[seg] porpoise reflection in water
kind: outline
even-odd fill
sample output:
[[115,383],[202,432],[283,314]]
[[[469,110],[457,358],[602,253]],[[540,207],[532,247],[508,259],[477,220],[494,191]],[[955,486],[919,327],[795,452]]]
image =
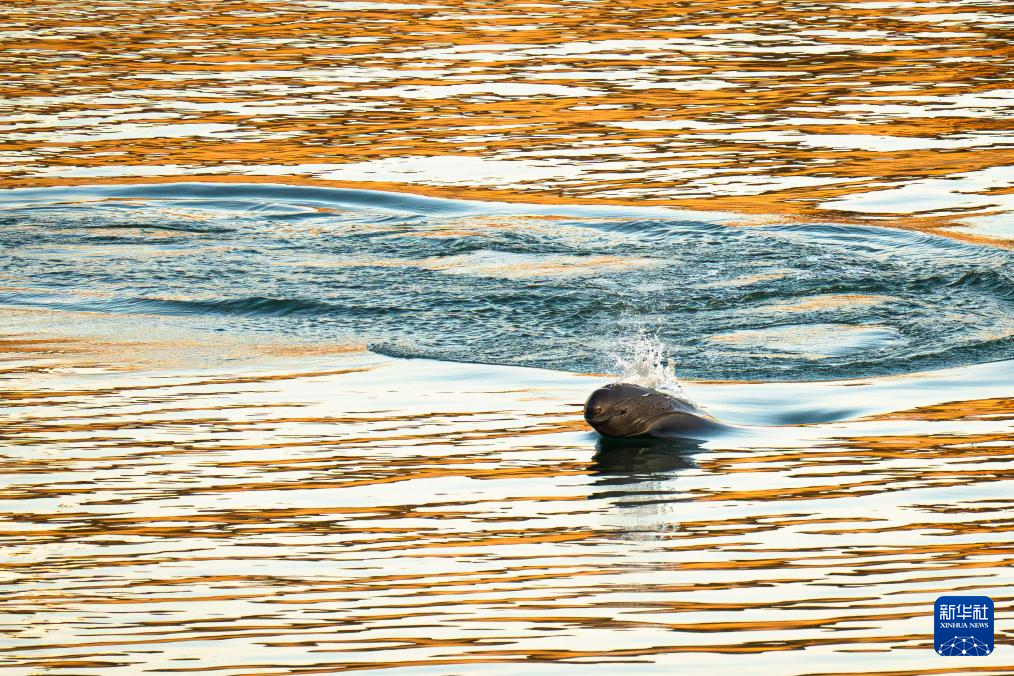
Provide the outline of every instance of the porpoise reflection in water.
[[630,437],[652,437],[662,439],[710,439],[737,429],[714,418],[687,399],[631,383],[613,383],[594,390],[584,405],[584,419],[603,437],[623,438]]

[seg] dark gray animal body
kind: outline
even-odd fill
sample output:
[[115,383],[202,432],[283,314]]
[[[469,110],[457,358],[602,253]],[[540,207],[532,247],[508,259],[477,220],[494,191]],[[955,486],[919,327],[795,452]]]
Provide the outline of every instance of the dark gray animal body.
[[600,434],[606,437],[652,437],[666,439],[708,439],[733,429],[710,416],[688,400],[645,387],[627,383],[614,383],[595,390],[585,403],[584,414],[585,420]]

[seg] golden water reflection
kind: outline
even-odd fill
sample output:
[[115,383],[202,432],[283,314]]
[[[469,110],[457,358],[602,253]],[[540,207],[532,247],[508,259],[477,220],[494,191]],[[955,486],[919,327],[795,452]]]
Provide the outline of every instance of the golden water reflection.
[[5,8],[0,93],[0,186],[151,180],[256,180],[415,190],[445,196],[548,202],[652,203],[800,218],[857,218],[1010,240],[1014,155],[1010,66],[1013,6],[999,0],[875,2],[654,2],[475,3],[467,2],[230,2],[184,7],[162,2],[53,2],[14,3]]
[[[749,652],[751,668],[772,673],[942,673],[931,643],[933,601],[940,594],[964,591],[992,596],[997,608],[997,653],[960,664],[998,674],[1014,668],[1002,648],[1013,639],[1010,608],[1014,544],[1010,519],[1014,412],[1003,392],[1014,367],[1010,362],[933,374],[840,384],[698,384],[690,390],[718,414],[742,421],[765,407],[865,402],[866,409],[841,422],[778,426],[699,449],[602,445],[580,420],[580,402],[601,377],[523,369],[389,359],[363,352],[274,356],[238,361],[230,375],[188,364],[185,346],[178,351],[182,366],[111,371],[71,360],[72,343],[21,335],[3,345],[5,363],[27,365],[58,344],[65,365],[2,373],[0,391],[5,489],[2,501],[3,644],[0,664],[19,673],[90,674],[191,672],[289,674],[397,668],[413,673],[494,673],[684,669],[699,673],[730,673]],[[901,400],[913,402],[911,411],[894,411]]]

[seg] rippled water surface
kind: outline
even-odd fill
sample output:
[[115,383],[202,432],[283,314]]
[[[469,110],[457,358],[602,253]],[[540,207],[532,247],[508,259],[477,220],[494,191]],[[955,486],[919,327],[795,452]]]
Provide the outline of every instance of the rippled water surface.
[[[399,667],[409,673],[669,673],[676,668],[724,675],[748,662],[754,673],[919,673],[942,666],[931,641],[933,599],[954,590],[990,595],[997,606],[997,652],[961,663],[995,674],[1014,668],[1010,655],[1012,558],[1010,527],[1012,428],[1011,361],[897,379],[822,384],[697,384],[689,392],[725,419],[754,431],[733,441],[694,446],[607,443],[588,431],[579,415],[580,401],[602,378],[534,370],[383,358],[363,353],[235,365],[230,369],[116,373],[90,371],[86,363],[105,354],[97,344],[72,368],[48,372],[39,357],[76,354],[65,342],[25,341],[6,343],[9,368],[3,421],[4,471],[12,479],[1,507],[18,521],[4,528],[3,663],[27,673],[178,673],[306,673]],[[785,424],[795,420],[846,419],[833,424]]]
[[[1012,4],[998,1],[511,3],[329,1],[177,3],[11,2],[0,8],[0,352],[0,669],[6,674],[299,674],[370,670],[417,674],[921,674],[1014,672],[1012,457],[1014,447],[1014,268]],[[737,431],[707,443],[601,440],[580,416],[587,393],[619,374],[649,384],[673,362],[689,397]],[[996,651],[988,657],[944,658],[933,653],[933,600],[950,593],[987,594],[996,604]]]
[[263,1],[186,5],[167,2],[56,2],[10,3],[3,11],[0,99],[0,162],[8,185],[164,177],[266,177],[368,187],[411,184],[434,194],[544,202],[577,201],[652,203],[796,217],[884,218],[909,225],[995,239],[1011,238],[1012,86],[1010,75],[1012,5],[1004,0],[833,2],[575,2],[543,3]]
[[0,195],[0,243],[11,250],[0,298],[3,306],[135,315],[138,326],[156,318],[192,328],[364,345],[385,354],[599,372],[610,370],[617,347],[639,332],[656,333],[670,346],[683,375],[704,378],[804,380],[895,373],[1014,357],[1014,251],[904,230],[816,223],[738,227],[735,216],[658,209],[519,205],[453,201],[365,191],[256,185],[161,184],[129,187],[12,190]]

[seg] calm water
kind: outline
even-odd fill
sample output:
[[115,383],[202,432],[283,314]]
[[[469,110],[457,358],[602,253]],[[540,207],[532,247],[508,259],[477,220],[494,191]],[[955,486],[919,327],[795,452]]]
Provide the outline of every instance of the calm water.
[[[302,674],[372,669],[415,674],[699,673],[836,674],[1014,672],[1012,493],[1014,441],[1014,87],[1010,74],[1012,7],[1008,2],[675,3],[239,2],[209,6],[114,1],[9,3],[0,14],[0,408],[0,670],[14,674]],[[743,433],[701,445],[606,442],[588,430],[579,412],[587,393],[619,372],[658,369],[657,351],[673,359],[691,397]],[[950,592],[991,595],[997,606],[997,651],[987,658],[938,658],[932,648],[932,601]]]

